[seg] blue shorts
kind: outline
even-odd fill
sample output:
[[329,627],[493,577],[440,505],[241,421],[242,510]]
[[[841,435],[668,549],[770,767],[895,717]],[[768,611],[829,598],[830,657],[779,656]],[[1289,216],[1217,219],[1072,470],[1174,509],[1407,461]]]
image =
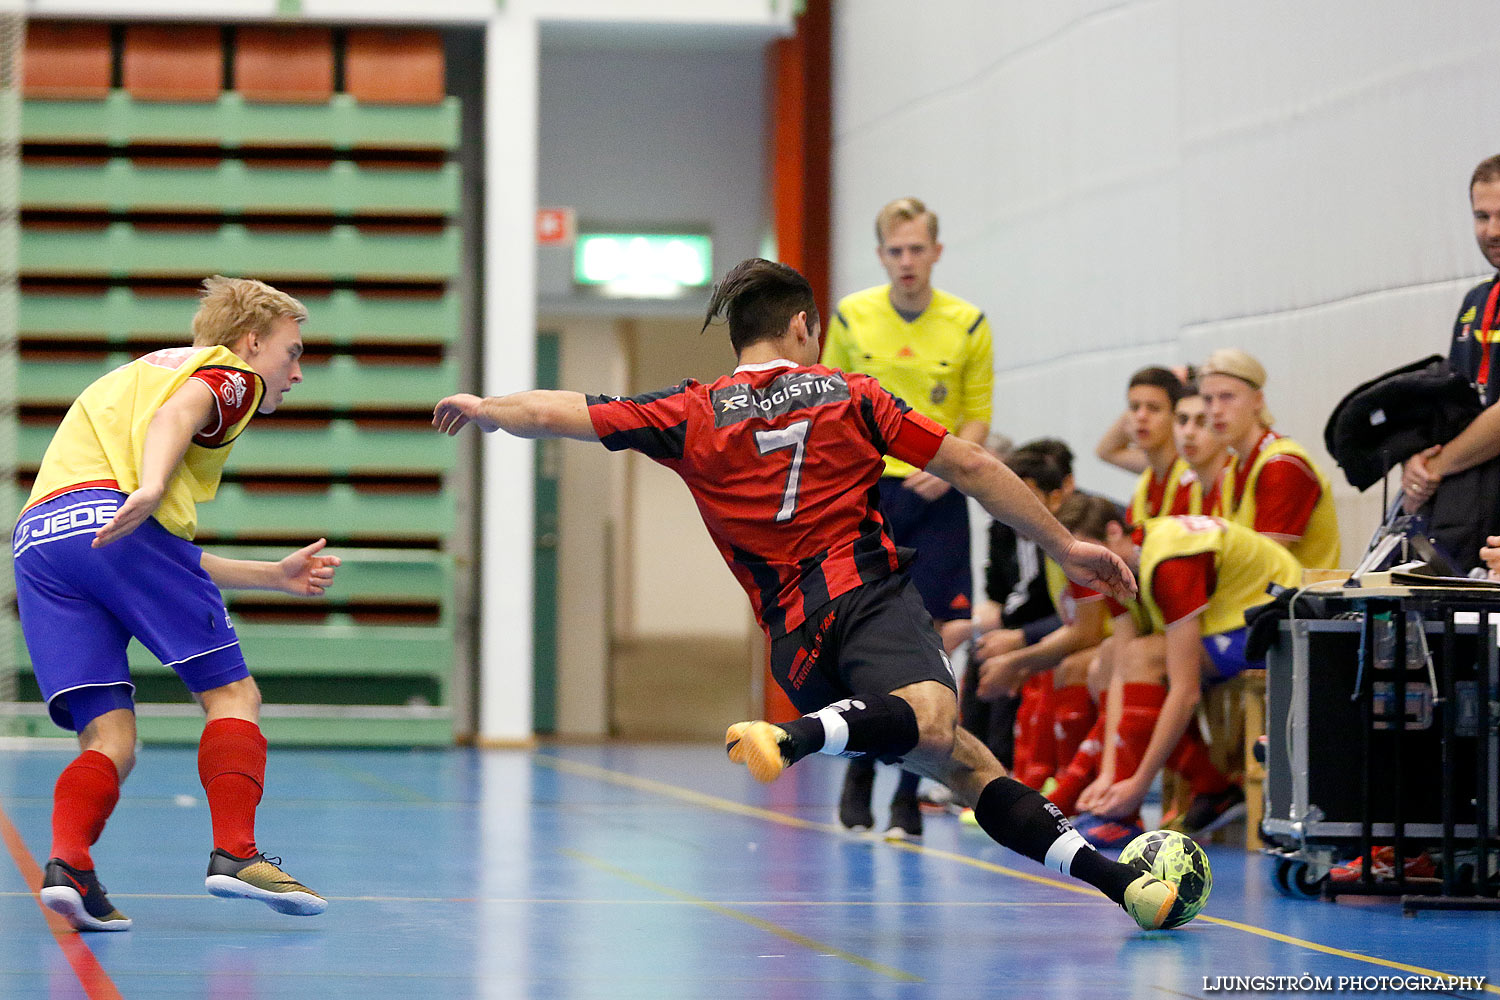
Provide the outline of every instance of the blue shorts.
[[126,494],[111,489],[88,489],[67,493],[26,510],[13,532],[14,570],[21,624],[32,666],[53,720],[63,729],[78,730],[91,719],[76,725],[65,695],[79,689],[121,685],[133,692],[126,651],[132,636],[175,671],[193,693],[209,690],[250,676],[220,592],[201,564],[202,550],[149,519],[125,538],[98,550],[90,547],[96,530],[111,519]]
[[903,479],[883,476],[879,481],[881,512],[897,545],[916,549],[917,556],[906,569],[932,619],[940,621],[967,618],[972,614],[972,582],[969,515],[966,496],[952,488],[935,501],[926,501],[903,486]]
[[1230,679],[1248,669],[1263,669],[1265,665],[1263,661],[1247,661],[1245,654],[1245,647],[1248,628],[1243,626],[1230,632],[1202,637],[1202,644],[1218,674],[1218,678],[1209,680],[1209,684],[1218,683]]

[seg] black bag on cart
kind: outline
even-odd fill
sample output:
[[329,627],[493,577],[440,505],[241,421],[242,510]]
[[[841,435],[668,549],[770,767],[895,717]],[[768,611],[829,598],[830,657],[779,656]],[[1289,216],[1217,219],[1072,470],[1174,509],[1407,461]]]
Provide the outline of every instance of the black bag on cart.
[[[1463,431],[1484,408],[1474,387],[1440,355],[1434,355],[1386,373],[1355,388],[1336,406],[1325,428],[1325,444],[1351,484],[1362,491],[1385,477],[1391,468],[1431,445],[1447,443]],[[1480,565],[1479,550],[1489,535],[1500,533],[1500,457],[1444,479],[1414,525],[1447,558],[1456,572],[1462,574]]]
[[1327,450],[1344,472],[1350,484],[1361,492],[1382,479],[1392,467],[1431,445],[1448,442],[1465,428],[1484,409],[1471,383],[1437,354],[1385,373],[1355,388],[1336,405],[1325,427],[1324,437]]

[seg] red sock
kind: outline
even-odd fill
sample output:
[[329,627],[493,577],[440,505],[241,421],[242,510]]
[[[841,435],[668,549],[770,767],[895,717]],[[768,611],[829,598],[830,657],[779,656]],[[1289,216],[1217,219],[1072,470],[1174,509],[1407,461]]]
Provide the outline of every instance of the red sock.
[[1057,774],[1058,783],[1048,798],[1066,815],[1072,816],[1077,812],[1076,801],[1081,792],[1097,777],[1101,760],[1105,718],[1101,709],[1086,736],[1079,744],[1067,766]]
[[1012,776],[1019,780],[1024,780],[1021,776],[1029,769],[1033,750],[1033,739],[1031,731],[1032,716],[1030,698],[1034,697],[1031,680],[1027,679],[1021,686],[1018,692],[1018,701],[1013,728],[1013,765],[1011,769]]
[[98,839],[119,797],[120,784],[116,766],[108,756],[96,750],[86,750],[65,768],[55,783],[53,802],[51,855],[78,870],[92,870],[94,866],[89,849]]
[[1190,722],[1188,728],[1166,762],[1166,766],[1180,774],[1186,779],[1194,796],[1207,794],[1212,795],[1224,792],[1230,786],[1230,781],[1212,762],[1209,751],[1194,723]]
[[1118,781],[1130,777],[1139,767],[1149,746],[1154,729],[1167,693],[1166,685],[1146,684],[1124,684],[1122,699],[1123,706],[1116,750],[1116,774]]
[[1050,671],[1033,676],[1022,687],[1018,718],[1015,778],[1032,788],[1039,788],[1054,772],[1057,766],[1055,744],[1051,724],[1051,706],[1052,680]]
[[235,718],[221,718],[209,722],[204,728],[198,755],[200,779],[207,795],[212,821],[214,846],[238,858],[248,858],[256,853],[254,829],[255,813],[262,796],[268,743],[255,723]]
[[1051,702],[1056,761],[1064,766],[1071,762],[1080,745],[1088,735],[1095,722],[1098,712],[1086,685],[1078,684],[1055,689]]

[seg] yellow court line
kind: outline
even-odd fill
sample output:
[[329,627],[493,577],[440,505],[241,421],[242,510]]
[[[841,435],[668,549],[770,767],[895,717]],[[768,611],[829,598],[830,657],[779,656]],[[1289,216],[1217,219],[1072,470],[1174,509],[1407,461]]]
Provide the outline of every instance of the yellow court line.
[[[665,783],[591,765],[542,754],[533,757],[537,763],[555,769],[690,802],[714,810],[731,813],[795,828],[823,832],[845,838],[849,836],[842,826],[811,821]],[[889,846],[970,864],[1026,881],[1043,884],[1097,898],[1097,890],[1068,882],[902,841],[885,841]]]
[[[670,898],[622,898],[594,899],[578,897],[418,897],[372,895],[324,896],[331,902],[364,902],[418,904],[554,905],[596,907],[601,906],[674,906],[697,905],[696,901]],[[721,900],[720,905],[738,907],[795,908],[859,908],[882,909],[923,908],[940,909],[995,909],[1043,907],[1075,907],[1082,904],[1069,902],[999,901],[810,900]],[[205,893],[124,893],[110,892],[111,899],[138,900],[204,900],[211,898]],[[27,891],[0,891],[0,899],[35,899],[34,894]]]
[[[660,782],[543,754],[536,754],[533,759],[538,763],[559,770],[694,803],[708,808],[794,827],[846,836],[842,827],[808,821]],[[1284,943],[1308,948],[1323,953],[1356,961],[1432,977],[1455,978],[1453,974],[1341,949],[1226,919],[1200,914],[1194,920],[1210,923]],[[884,841],[889,846],[1084,895],[1095,896],[1098,891],[1075,882],[1068,882],[1010,868],[956,853],[900,841]],[[1487,982],[1482,987],[1485,992],[1500,994],[1500,987]]]
[[317,766],[325,770],[377,790],[391,794],[407,802],[427,806],[437,804],[436,800],[406,785],[389,780],[364,770],[352,767],[336,761],[319,761]]
[[598,858],[570,849],[562,849],[561,853],[598,869],[659,893],[749,925],[818,954],[833,956],[867,970],[901,982],[925,983],[921,978],[890,966],[847,952],[739,910],[685,893],[671,887],[657,883]]

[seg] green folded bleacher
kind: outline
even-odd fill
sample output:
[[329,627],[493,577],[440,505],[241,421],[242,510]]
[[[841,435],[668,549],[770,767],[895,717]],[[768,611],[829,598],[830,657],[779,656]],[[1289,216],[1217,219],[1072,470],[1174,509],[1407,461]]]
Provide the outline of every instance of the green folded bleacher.
[[22,171],[30,208],[59,210],[98,209],[116,213],[175,211],[229,213],[276,213],[381,216],[451,216],[458,210],[458,166],[446,162],[437,170],[414,171],[362,166],[346,161],[335,161],[325,167],[313,169],[225,160],[211,167],[152,167],[117,158],[95,164],[59,165],[44,163],[27,165]]
[[[459,458],[456,444],[429,427],[432,404],[460,387],[464,274],[460,222],[465,216],[457,163],[461,110],[456,99],[435,97],[380,103],[343,92],[317,103],[253,101],[232,90],[198,102],[163,100],[101,85],[99,96],[65,100],[30,96],[23,102],[19,451],[23,479],[33,474],[64,410],[92,379],[153,349],[189,343],[197,280],[214,273],[262,278],[306,303],[304,378],[274,415],[253,419],[230,457],[217,499],[200,507],[199,542],[221,556],[274,559],[321,536],[344,561],[328,594],[310,601],[258,591],[225,594],[249,663],[266,698],[263,727],[273,741],[319,744],[438,744],[452,742],[456,633],[454,543],[459,514],[448,484]],[[143,739],[195,741],[202,725],[184,689],[145,649],[131,644]],[[45,720],[22,644],[17,647],[21,703],[0,707],[7,731],[62,736]]]
[[27,100],[23,135],[26,142],[110,145],[152,144],[200,147],[211,142],[229,148],[299,148],[345,153],[357,150],[455,150],[459,146],[460,104],[454,97],[434,106],[364,105],[346,94],[337,94],[324,106],[249,103],[236,93],[225,93],[212,103],[181,103],[139,99],[122,90],[114,90],[103,101]]
[[[30,292],[23,296],[19,308],[20,329],[32,340],[68,339],[83,333],[109,345],[143,337],[161,341],[164,345],[181,343],[196,306],[193,297],[141,293],[127,286],[118,285],[85,293],[65,294]],[[456,291],[446,286],[420,297],[394,297],[344,288],[298,295],[311,311],[309,320],[304,326],[304,338],[309,341],[329,341],[339,346],[388,342],[443,344],[455,342],[460,336],[460,303]]]

